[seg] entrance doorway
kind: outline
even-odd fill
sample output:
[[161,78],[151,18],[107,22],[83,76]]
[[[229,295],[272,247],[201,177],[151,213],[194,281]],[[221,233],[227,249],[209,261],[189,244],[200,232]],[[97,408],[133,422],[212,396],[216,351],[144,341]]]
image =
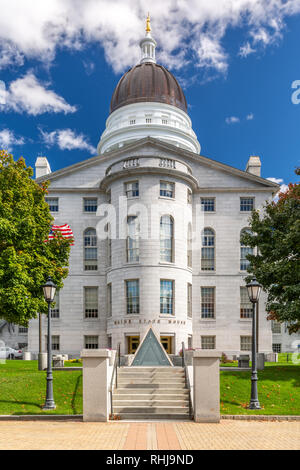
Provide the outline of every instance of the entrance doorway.
[[172,354],[172,337],[170,336],[161,336],[160,339],[161,343],[168,354]]
[[128,354],[134,354],[136,351],[139,345],[140,341],[140,337],[138,336],[128,336]]

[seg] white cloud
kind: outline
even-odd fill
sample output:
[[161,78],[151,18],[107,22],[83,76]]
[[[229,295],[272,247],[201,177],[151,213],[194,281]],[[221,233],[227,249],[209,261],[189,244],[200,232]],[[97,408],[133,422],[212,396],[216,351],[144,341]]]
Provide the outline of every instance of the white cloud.
[[[106,59],[116,72],[120,72],[137,62],[139,57],[138,43],[144,31],[146,8],[143,0],[45,0],[41,1],[31,0],[0,0],[0,48],[6,51],[2,66],[13,62],[20,63],[24,58],[35,58],[48,62],[53,60],[58,48],[80,49],[88,43],[95,42],[103,47]],[[226,72],[228,65],[228,53],[224,49],[223,40],[229,28],[242,27],[245,34],[244,45],[240,45],[240,55],[245,56],[258,47],[265,47],[280,39],[285,26],[284,21],[288,16],[300,13],[300,0],[216,0],[212,1],[192,0],[151,0],[151,10],[153,34],[160,47],[160,56],[166,66],[182,68],[190,61],[196,66],[215,70],[222,73]]]
[[248,40],[245,44],[240,47],[239,53],[238,55],[244,58],[253,53],[256,52],[256,49],[252,48]]
[[88,142],[86,137],[82,134],[77,134],[70,129],[66,129],[56,130],[49,133],[39,129],[42,136],[43,141],[47,146],[51,146],[56,145],[62,150],[72,150],[76,149],[85,150],[92,154],[97,154],[97,149]]
[[13,147],[19,145],[24,145],[25,142],[23,137],[16,137],[13,131],[12,131],[8,129],[3,129],[0,133],[0,149],[3,149],[8,151],[12,151]]
[[230,116],[232,117],[227,117],[225,120],[226,123],[228,124],[232,124],[239,123],[240,121],[240,119],[239,118],[235,116]]
[[12,82],[9,87],[6,94],[6,105],[4,106],[4,110],[12,110],[19,113],[25,112],[35,116],[47,112],[57,113],[62,112],[65,114],[69,113],[73,113],[76,111],[76,107],[70,105],[60,96],[39,82],[33,73],[29,72],[26,75]]
[[266,179],[275,183],[280,184],[280,188],[278,192],[276,194],[274,198],[275,203],[276,202],[278,201],[278,197],[279,193],[283,193],[288,191],[288,185],[285,184],[283,179],[279,178],[271,177],[266,178]]
[[254,118],[254,114],[253,113],[249,113],[246,117],[246,120],[253,120]]

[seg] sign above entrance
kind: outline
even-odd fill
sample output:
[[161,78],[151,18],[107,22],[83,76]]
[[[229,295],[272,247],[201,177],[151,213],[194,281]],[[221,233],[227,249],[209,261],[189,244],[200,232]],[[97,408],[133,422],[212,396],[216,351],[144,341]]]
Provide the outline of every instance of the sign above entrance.
[[133,361],[131,366],[174,366],[164,348],[154,333],[151,326],[148,331],[139,346],[137,350]]

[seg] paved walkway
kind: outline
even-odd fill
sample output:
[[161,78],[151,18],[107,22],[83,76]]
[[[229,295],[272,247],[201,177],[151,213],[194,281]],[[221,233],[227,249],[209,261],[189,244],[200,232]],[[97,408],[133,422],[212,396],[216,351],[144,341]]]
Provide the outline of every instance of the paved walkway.
[[192,422],[161,422],[133,423],[125,422],[99,423],[33,421],[0,421],[0,450],[20,449],[25,450],[44,450],[48,449],[67,450],[83,449],[116,450],[183,450],[250,449],[267,449],[274,450],[279,449],[300,450],[300,421],[293,421],[275,422],[222,420],[220,424],[200,424]]

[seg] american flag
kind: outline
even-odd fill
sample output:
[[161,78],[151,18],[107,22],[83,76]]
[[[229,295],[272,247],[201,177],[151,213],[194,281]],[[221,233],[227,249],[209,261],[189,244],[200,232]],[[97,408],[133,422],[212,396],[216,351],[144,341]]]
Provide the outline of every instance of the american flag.
[[[74,241],[74,236],[72,231],[69,225],[67,224],[63,224],[65,225],[52,225],[49,233],[48,240],[45,240],[45,243],[46,242],[55,238],[56,233],[54,232],[60,231],[62,235],[62,237],[67,239],[71,239]],[[74,242],[70,245],[73,246],[74,244]]]

